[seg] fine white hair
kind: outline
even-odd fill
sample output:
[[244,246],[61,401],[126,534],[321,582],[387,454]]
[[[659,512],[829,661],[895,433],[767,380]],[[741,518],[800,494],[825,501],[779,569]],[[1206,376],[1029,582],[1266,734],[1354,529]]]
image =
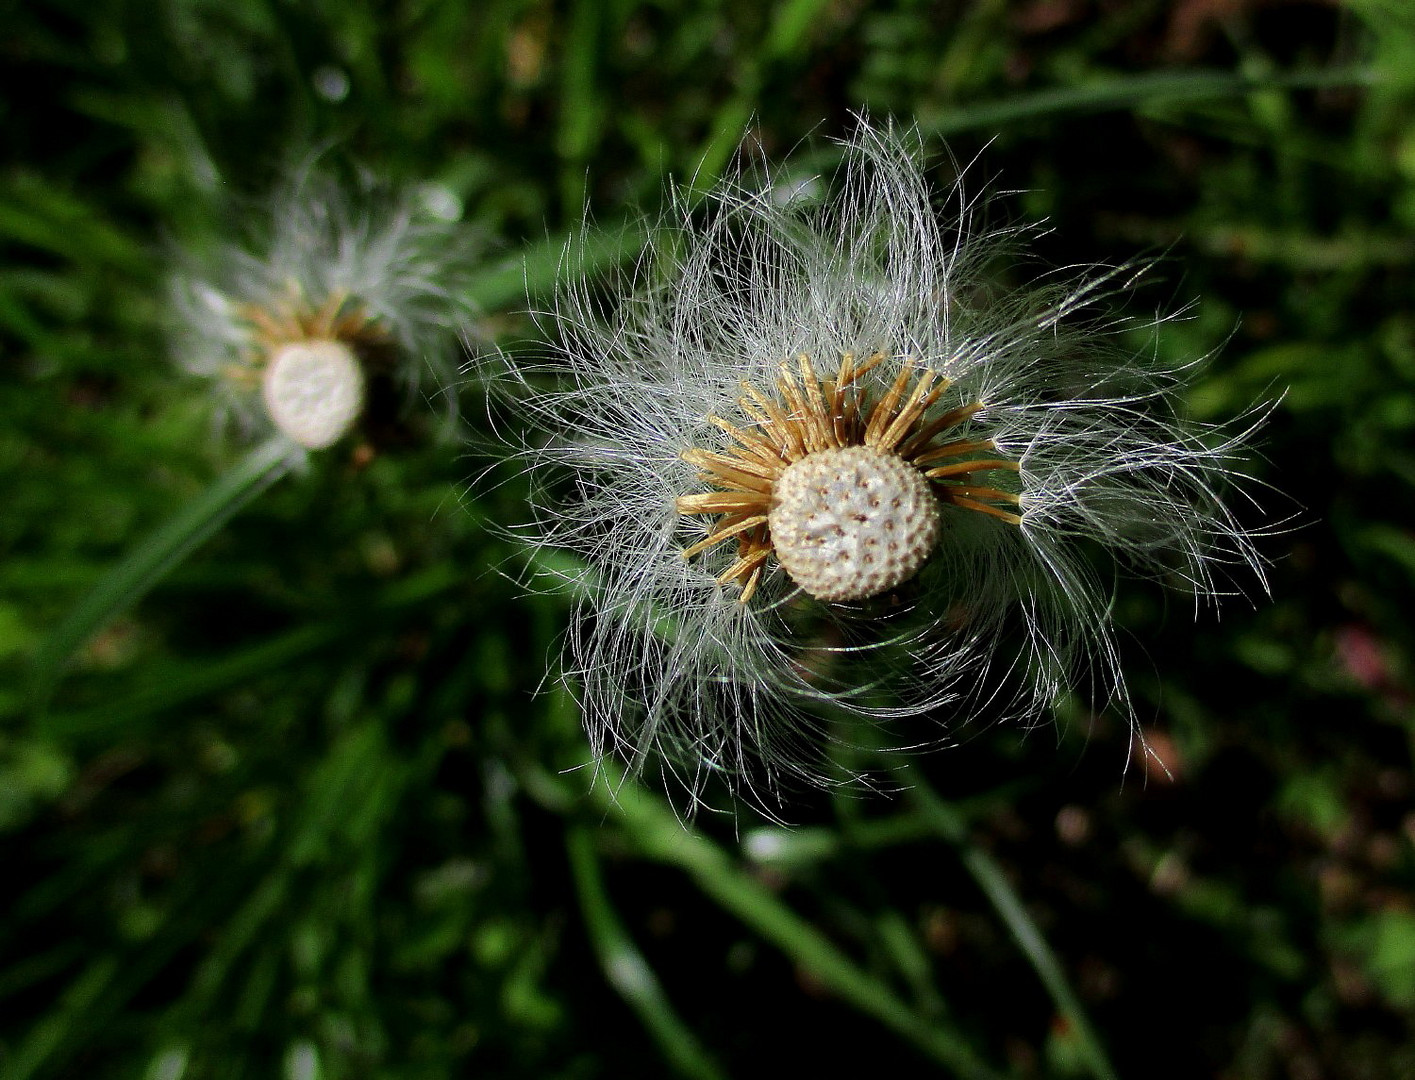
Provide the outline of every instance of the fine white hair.
[[296,303],[315,311],[334,298],[343,298],[389,338],[397,353],[396,377],[409,403],[425,385],[438,389],[450,385],[459,355],[459,336],[473,314],[465,296],[472,251],[464,232],[415,187],[395,190],[362,173],[347,182],[312,160],[288,172],[267,199],[246,216],[244,233],[201,258],[182,257],[169,282],[171,341],[175,361],[190,373],[213,380],[223,416],[247,433],[271,426],[253,381],[232,376],[250,367],[258,336],[251,312],[277,313]]
[[[543,322],[556,343],[549,358],[506,360],[515,409],[527,424],[516,448],[533,486],[534,519],[521,533],[535,549],[573,551],[580,569],[566,572],[581,597],[567,640],[563,675],[577,691],[594,753],[659,767],[682,784],[695,806],[711,777],[767,804],[787,788],[855,780],[832,770],[821,750],[829,738],[849,738],[848,717],[886,726],[894,743],[924,745],[955,739],[962,722],[979,717],[1038,722],[1062,695],[1076,689],[1132,718],[1111,626],[1111,589],[1098,572],[1097,554],[1207,599],[1229,591],[1230,570],[1264,581],[1254,535],[1224,501],[1227,492],[1252,488],[1240,458],[1263,409],[1222,428],[1184,418],[1181,399],[1200,362],[1171,366],[1129,331],[1161,328],[1165,319],[1126,320],[1108,311],[1145,265],[1071,270],[1010,291],[993,283],[988,264],[1017,250],[1027,229],[982,227],[980,206],[955,185],[945,214],[935,208],[917,135],[862,119],[842,145],[843,163],[833,182],[805,180],[749,156],[702,201],[678,189],[636,265],[608,283],[578,274],[572,248],[565,282]],[[915,582],[895,596],[845,605],[814,601],[771,560],[752,599],[717,580],[735,556],[735,544],[720,544],[689,560],[681,552],[710,533],[713,524],[675,510],[677,497],[703,490],[699,469],[681,457],[688,449],[729,450],[729,438],[709,416],[749,425],[735,405],[745,382],[771,390],[781,364],[806,353],[820,369],[879,352],[887,357],[860,385],[876,400],[906,364],[933,370],[951,381],[929,416],[979,402],[959,434],[991,439],[999,453],[1017,463],[1020,524],[948,505],[936,551]]]

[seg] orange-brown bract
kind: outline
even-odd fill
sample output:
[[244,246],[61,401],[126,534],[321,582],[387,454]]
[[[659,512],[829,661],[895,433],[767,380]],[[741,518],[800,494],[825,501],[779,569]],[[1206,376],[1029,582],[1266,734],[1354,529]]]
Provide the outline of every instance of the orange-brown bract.
[[248,301],[238,306],[239,317],[251,327],[249,343],[239,365],[232,365],[227,372],[229,378],[258,382],[262,370],[281,346],[330,340],[347,346],[356,354],[365,354],[390,345],[392,338],[387,327],[344,290],[339,290],[320,301],[313,301],[292,281],[285,293],[263,304]]
[[[857,381],[886,359],[878,351],[858,364],[853,354],[845,353],[833,378],[821,381],[808,354],[799,355],[796,366],[782,365],[773,399],[746,381],[737,406],[752,424],[743,427],[714,414],[708,418],[737,444],[725,452],[690,449],[681,456],[703,470],[701,478],[718,490],[676,498],[678,512],[689,515],[721,515],[712,534],[683,551],[686,558],[735,536],[739,552],[737,560],[717,576],[720,582],[736,581],[741,587],[740,602],[747,603],[755,592],[766,561],[775,553],[769,516],[778,504],[778,484],[793,466],[833,450],[859,446],[915,467],[932,485],[935,496],[949,503],[1020,525],[1022,518],[1015,510],[1020,501],[1020,493],[977,482],[977,473],[1018,470],[1018,462],[1001,457],[974,459],[972,455],[997,451],[992,439],[955,438],[950,435],[983,407],[978,401],[928,416],[951,381],[934,371],[905,364],[880,400],[872,403]],[[805,590],[823,600],[862,600],[900,582],[887,579],[880,588],[853,589],[844,583],[829,595],[793,574]],[[910,559],[915,572],[921,560]]]

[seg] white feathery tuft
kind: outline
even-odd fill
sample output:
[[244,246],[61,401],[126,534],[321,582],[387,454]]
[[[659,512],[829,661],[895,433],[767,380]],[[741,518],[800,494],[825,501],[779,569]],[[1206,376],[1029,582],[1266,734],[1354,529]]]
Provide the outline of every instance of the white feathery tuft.
[[288,346],[328,342],[344,348],[358,364],[360,378],[325,380],[338,399],[318,406],[306,399],[302,408],[318,407],[334,416],[354,402],[362,408],[371,375],[390,375],[408,404],[429,381],[438,393],[451,384],[461,348],[459,338],[473,315],[465,294],[473,252],[458,225],[414,189],[391,191],[362,175],[355,184],[343,183],[311,164],[293,171],[257,213],[248,215],[248,236],[220,247],[209,259],[183,261],[171,278],[172,351],[180,366],[211,381],[220,394],[223,410],[241,429],[286,428],[290,416],[273,412],[271,364]]
[[[536,517],[523,533],[532,547],[573,551],[583,562],[580,605],[568,638],[564,674],[578,690],[594,754],[620,756],[639,769],[652,761],[684,785],[694,806],[712,777],[767,804],[792,786],[849,782],[828,765],[822,748],[842,717],[908,722],[893,737],[913,745],[948,741],[972,717],[1039,722],[1062,695],[1079,688],[1131,717],[1110,621],[1111,595],[1093,564],[1096,545],[1130,569],[1184,583],[1202,598],[1227,592],[1230,570],[1263,582],[1264,563],[1249,532],[1222,499],[1250,484],[1239,461],[1257,420],[1229,429],[1198,424],[1180,415],[1180,400],[1197,364],[1176,369],[1126,345],[1121,333],[1136,324],[1107,313],[1107,302],[1130,288],[1141,267],[1102,268],[1009,293],[990,286],[983,265],[1016,248],[1023,230],[978,230],[975,204],[955,187],[951,217],[935,211],[916,134],[876,128],[863,119],[843,146],[844,164],[834,184],[793,182],[751,162],[713,190],[701,211],[679,190],[637,265],[606,293],[602,281],[567,280],[545,321],[558,346],[548,362],[507,361],[517,410],[528,426],[518,454],[531,479]],[[804,354],[829,378],[844,355],[885,357],[858,385],[877,402],[905,369],[929,369],[948,381],[925,421],[962,409],[947,438],[991,446],[1012,464],[1007,493],[1016,514],[980,513],[943,501],[930,556],[915,578],[868,600],[835,603],[814,598],[770,557],[748,602],[739,584],[720,581],[740,552],[734,539],[683,557],[718,525],[705,511],[679,512],[678,499],[710,490],[684,451],[728,454],[738,445],[716,417],[754,436],[769,430],[739,403],[745,382],[770,394],[783,364]]]

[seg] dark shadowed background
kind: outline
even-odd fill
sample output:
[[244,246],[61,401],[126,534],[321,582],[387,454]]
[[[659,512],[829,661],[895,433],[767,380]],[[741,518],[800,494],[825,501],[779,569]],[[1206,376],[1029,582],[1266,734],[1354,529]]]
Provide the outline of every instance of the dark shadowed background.
[[[0,0],[0,1077],[754,1077],[782,1054],[798,1073],[1031,1077],[1410,1078],[1415,1070],[1415,780],[1412,776],[1415,571],[1415,19],[1402,1],[1154,0],[673,2],[563,1]],[[111,570],[239,468],[250,447],[213,426],[210,387],[181,374],[166,346],[166,277],[180,251],[198,256],[231,238],[283,172],[316,151],[418,189],[481,247],[471,337],[524,345],[584,206],[606,231],[660,205],[665,178],[718,175],[746,129],[773,160],[806,141],[823,168],[856,109],[920,124],[949,184],[944,147],[995,191],[994,222],[1047,220],[1035,267],[1162,257],[1153,284],[1125,301],[1134,315],[1188,309],[1159,338],[1167,357],[1215,356],[1188,406],[1213,421],[1280,394],[1253,471],[1291,498],[1268,503],[1292,528],[1267,540],[1272,592],[1201,613],[1149,585],[1121,583],[1115,610],[1137,708],[1168,774],[1136,757],[1124,722],[1068,705],[1054,728],[967,730],[961,745],[918,760],[897,796],[800,798],[786,831],[723,801],[686,830],[656,786],[594,787],[573,699],[546,680],[572,600],[518,588],[518,553],[485,524],[523,520],[522,483],[470,483],[488,467],[478,388],[459,387],[465,432],[448,443],[433,400],[386,438],[342,442],[221,521],[186,522],[196,545],[63,661],[53,636]]]

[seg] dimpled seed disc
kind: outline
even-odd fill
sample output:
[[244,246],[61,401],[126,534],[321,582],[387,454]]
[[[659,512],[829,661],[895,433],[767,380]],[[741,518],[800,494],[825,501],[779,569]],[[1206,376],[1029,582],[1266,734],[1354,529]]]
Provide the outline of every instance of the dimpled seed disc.
[[861,445],[815,452],[790,465],[775,483],[768,523],[777,557],[792,579],[808,593],[824,602],[863,600],[893,588],[916,574],[933,551],[941,527],[938,503],[923,473],[896,456]]
[[266,370],[262,387],[265,404],[276,427],[296,443],[310,450],[324,449],[338,440],[351,426],[362,411],[364,396],[363,374],[349,346],[335,341],[317,340],[284,345],[275,351]]

